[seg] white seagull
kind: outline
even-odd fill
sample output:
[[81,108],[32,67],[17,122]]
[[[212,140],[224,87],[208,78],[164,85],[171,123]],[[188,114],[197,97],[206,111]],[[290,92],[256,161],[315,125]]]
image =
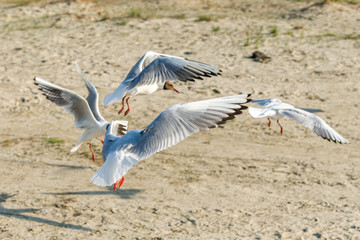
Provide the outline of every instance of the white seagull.
[[[255,118],[267,117],[269,122],[268,125],[270,128],[271,122],[270,118],[275,119],[280,127],[280,133],[283,134],[283,127],[279,124],[279,119],[285,116],[292,119],[305,126],[309,128],[316,134],[327,140],[331,140],[336,143],[348,143],[348,141],[327,124],[324,120],[317,116],[309,112],[302,109],[297,108],[289,104],[282,102],[280,99],[274,98],[270,99],[260,100],[252,100],[252,102],[265,107],[264,109],[249,107],[248,111],[251,116]],[[317,111],[322,111],[320,110],[314,110]]]
[[116,191],[117,183],[121,186],[124,180],[124,176],[133,165],[144,159],[145,159],[158,152],[168,148],[178,143],[194,133],[216,127],[221,124],[224,124],[227,120],[234,119],[236,114],[240,114],[248,107],[241,105],[251,101],[251,99],[246,99],[251,95],[244,94],[181,104],[174,105],[164,111],[149,125],[144,129],[131,130],[122,137],[115,136],[116,128],[116,124],[112,123],[106,133],[102,150],[103,164],[91,178],[91,182],[100,186],[109,186],[113,184]]
[[[97,137],[103,137],[110,123],[103,118],[99,112],[98,105],[98,93],[94,85],[89,82],[82,73],[80,68],[75,62],[75,67],[82,78],[88,90],[88,95],[86,99],[82,97],[74,92],[46,81],[38,77],[34,77],[34,84],[39,86],[39,90],[41,90],[47,99],[59,106],[63,107],[75,117],[75,127],[85,130],[75,147],[71,148],[71,152],[75,152],[83,142],[88,142],[93,161],[95,161],[95,157],[91,145],[91,141],[95,138],[102,142],[104,142]],[[123,135],[127,132],[128,121],[113,121],[117,123],[116,135]]]
[[119,115],[125,108],[124,102],[126,97],[126,103],[128,108],[124,115],[126,116],[129,113],[130,109],[128,101],[132,97],[139,94],[151,94],[159,89],[172,90],[179,93],[171,81],[181,81],[185,82],[190,81],[196,81],[193,79],[198,79],[202,80],[202,77],[208,77],[220,75],[222,71],[217,68],[209,65],[175,56],[167,55],[150,51],[143,55],[140,59],[133,67],[128,74],[125,79],[114,92],[107,95],[104,99],[104,105],[106,106],[119,100],[122,99],[122,107],[118,113]]

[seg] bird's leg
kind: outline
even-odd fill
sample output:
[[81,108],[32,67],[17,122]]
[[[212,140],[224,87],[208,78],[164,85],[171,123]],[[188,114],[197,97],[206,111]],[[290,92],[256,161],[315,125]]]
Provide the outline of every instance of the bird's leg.
[[121,113],[124,109],[124,105],[125,95],[122,99],[122,107],[119,111],[118,114],[122,114]]
[[103,140],[96,137],[96,139],[102,142],[103,145],[104,143],[104,141]]
[[125,179],[124,180],[124,175],[121,180],[115,182],[113,188],[115,192],[117,188],[118,185],[119,190],[121,186],[122,186]]
[[267,118],[268,120],[268,127],[272,126],[271,125],[271,121],[269,117]]
[[130,111],[130,107],[128,101],[130,98],[129,96],[126,100],[126,103],[128,108],[124,115],[125,117]]
[[123,176],[121,180],[119,180],[118,188],[120,189],[120,188],[123,184],[125,179],[124,176]]
[[280,124],[278,119],[277,122],[280,127],[280,132],[282,136],[283,133],[283,128]]
[[89,143],[89,148],[92,154],[92,160],[95,161],[95,157],[94,153],[92,149],[92,145],[90,144]]

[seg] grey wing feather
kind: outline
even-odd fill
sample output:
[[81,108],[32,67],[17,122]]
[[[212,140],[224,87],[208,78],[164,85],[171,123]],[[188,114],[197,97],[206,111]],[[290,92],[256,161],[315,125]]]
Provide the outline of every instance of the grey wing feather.
[[153,56],[152,52],[148,52],[144,54],[132,68],[127,75],[124,81],[122,82],[126,81],[126,86],[130,80],[131,82],[144,68],[145,63],[145,59],[149,58],[151,55],[151,58],[155,58],[151,60],[151,61],[157,58],[159,56]]
[[309,112],[299,109],[295,108],[293,109],[279,110],[279,112],[285,116],[290,118],[309,128],[316,134],[327,140],[340,143],[348,143],[348,141],[339,134],[324,121],[324,120],[317,116]]
[[47,99],[51,101],[57,105],[63,107],[75,117],[75,127],[83,129],[95,126],[97,126],[97,122],[92,113],[88,103],[84,98],[75,93],[71,91],[51,83],[35,76],[34,80],[34,84],[39,86],[39,90],[41,90]]
[[258,105],[266,107],[267,106],[270,104],[277,103],[275,104],[279,104],[283,102],[279,99],[275,98],[270,98],[272,99],[256,100],[252,100],[252,102],[258,104]]
[[124,81],[127,83],[125,84],[128,84],[130,80],[131,81],[148,65],[157,58],[160,57],[165,56],[165,55],[150,51],[149,51],[144,54],[132,68],[129,72]]
[[299,108],[299,109],[312,113],[321,112],[325,112],[323,110],[319,109],[305,108]]
[[99,97],[96,87],[89,81],[87,79],[82,72],[80,67],[79,67],[77,63],[75,63],[75,67],[78,73],[82,78],[88,90],[88,95],[86,99],[93,114],[97,121],[106,121],[101,115],[99,111],[98,105],[98,101]]
[[184,104],[178,104],[171,107],[164,111],[146,128],[141,132],[141,136],[136,146],[130,152],[138,156],[139,161],[148,157],[158,152],[176,144],[192,134],[202,130],[206,130],[217,126],[226,122],[227,120],[234,119],[236,114],[241,114],[243,110],[248,107],[241,105],[252,100],[246,99],[249,95],[240,95],[195,102]]
[[169,80],[172,81],[195,81],[195,79],[204,79],[201,77],[208,77],[220,75],[220,70],[212,66],[198,62],[186,60],[186,59],[175,57],[158,57],[145,67],[134,80],[132,85],[135,86],[144,85],[148,85],[156,83],[158,84],[162,84]]

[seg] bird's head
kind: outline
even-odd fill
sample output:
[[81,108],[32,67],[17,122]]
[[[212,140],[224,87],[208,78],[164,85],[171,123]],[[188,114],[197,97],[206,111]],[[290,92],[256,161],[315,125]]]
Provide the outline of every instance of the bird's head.
[[172,90],[178,93],[180,93],[176,88],[175,90],[173,83],[170,81],[166,81],[163,88],[165,90]]

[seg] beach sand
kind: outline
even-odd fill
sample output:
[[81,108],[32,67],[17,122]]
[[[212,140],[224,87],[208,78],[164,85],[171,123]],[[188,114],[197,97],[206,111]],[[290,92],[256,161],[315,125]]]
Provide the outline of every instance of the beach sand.
[[[38,1],[29,3],[9,0],[1,2],[0,17],[0,80],[1,86],[0,117],[0,239],[360,239],[360,110],[359,85],[360,69],[360,5],[355,1],[313,5],[314,1],[229,1],[109,1]],[[281,119],[285,134],[281,135],[275,121],[269,129],[266,119],[252,119],[246,111],[222,127],[195,134],[180,143],[141,162],[130,170],[121,189],[114,192],[111,187],[99,187],[90,183],[90,178],[102,163],[100,142],[93,140],[97,161],[91,161],[88,145],[84,143],[76,153],[69,153],[83,132],[73,126],[74,118],[62,108],[48,101],[33,83],[33,77],[37,76],[78,93],[85,97],[87,90],[74,68],[74,62],[78,63],[86,76],[98,89],[100,96],[100,111],[107,120],[124,119],[129,121],[129,129],[144,128],[162,111],[174,104],[250,92],[253,99],[279,98],[297,107],[323,109],[317,114],[351,143],[346,145],[325,141],[308,129],[289,119]],[[151,95],[137,96],[131,100],[132,110],[126,118],[117,115],[121,102],[104,107],[102,98],[117,87],[144,52],[151,51],[179,56],[213,65],[223,70],[222,76],[209,78],[193,83],[174,83],[181,94],[169,91],[159,91]],[[271,61],[267,63],[256,62],[248,58],[256,49],[271,57]]]

